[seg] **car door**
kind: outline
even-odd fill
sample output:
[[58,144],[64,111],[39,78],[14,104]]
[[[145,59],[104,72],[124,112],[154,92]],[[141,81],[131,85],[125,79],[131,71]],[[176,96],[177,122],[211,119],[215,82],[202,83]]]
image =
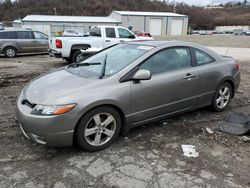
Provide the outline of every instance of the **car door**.
[[131,121],[135,123],[135,124],[143,122],[146,120],[156,119],[166,115],[187,110],[193,107],[197,100],[197,96],[200,91],[196,88],[199,87],[199,77],[198,73],[197,68],[192,66],[192,60],[191,53],[189,47],[170,47],[162,50],[153,55],[140,65],[138,68],[148,70],[151,72],[152,76],[150,80],[148,80],[137,82],[131,81],[131,98],[132,110]]
[[33,35],[32,31],[16,31],[17,39],[17,45],[20,52],[21,53],[32,53],[36,52],[36,42],[33,36]]
[[116,37],[116,35],[115,28],[113,27],[106,27],[105,29],[104,38],[105,36],[104,43],[104,48],[111,46],[115,44],[119,43],[119,38]]
[[49,47],[49,44],[48,37],[44,34],[40,32],[35,31],[33,32],[36,43],[36,52],[47,52]]
[[220,67],[220,63],[215,64],[216,60],[214,58],[204,51],[201,50],[196,48],[192,48],[193,53],[195,61],[195,66],[196,66],[200,76],[200,87],[199,87],[201,94],[199,100],[199,106],[202,106],[211,104],[212,99],[216,88],[218,86],[218,82],[222,79],[221,71],[217,71],[222,68]]
[[89,37],[84,37],[83,40],[79,40],[77,41],[81,44],[82,43],[86,43],[83,41],[87,40],[89,45],[90,43],[91,47],[99,48],[103,48],[105,45],[105,40],[104,42],[105,38],[104,36],[105,31],[104,31],[99,27],[91,27],[89,33]]

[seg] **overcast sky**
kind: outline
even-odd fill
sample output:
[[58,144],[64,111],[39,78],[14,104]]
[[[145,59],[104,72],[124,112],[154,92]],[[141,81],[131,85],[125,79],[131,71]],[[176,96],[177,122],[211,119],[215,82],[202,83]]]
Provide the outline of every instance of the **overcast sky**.
[[[232,1],[239,1],[243,2],[243,0],[169,0],[169,2],[183,2],[190,5],[203,6],[205,6],[211,4],[215,4],[226,3]],[[5,0],[0,0],[0,2],[2,2]],[[250,0],[247,1],[250,2]],[[15,0],[11,0],[13,1]],[[159,0],[161,1],[163,0]]]
[[[232,1],[233,0],[175,0],[175,2],[182,2],[186,3],[190,5],[205,6],[209,4],[212,4],[225,3]],[[242,0],[235,0],[238,1],[244,1]]]

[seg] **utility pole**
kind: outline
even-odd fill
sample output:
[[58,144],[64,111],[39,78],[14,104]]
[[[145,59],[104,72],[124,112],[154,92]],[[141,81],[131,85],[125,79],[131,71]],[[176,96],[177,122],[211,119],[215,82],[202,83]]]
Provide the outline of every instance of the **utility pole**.
[[54,8],[53,9],[55,13],[55,17],[57,14],[57,10],[58,9]]
[[176,13],[176,3],[177,2],[173,1],[173,12]]

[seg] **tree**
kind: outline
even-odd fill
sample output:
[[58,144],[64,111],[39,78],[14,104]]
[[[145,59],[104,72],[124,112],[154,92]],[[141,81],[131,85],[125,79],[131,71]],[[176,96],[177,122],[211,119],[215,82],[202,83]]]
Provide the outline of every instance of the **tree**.
[[[157,0],[153,1],[149,0],[83,0],[20,0],[16,1],[10,0],[0,0],[0,20],[8,21],[12,21],[20,17],[22,18],[30,14],[35,14],[54,15],[54,11],[53,8],[56,8],[59,15],[89,16],[107,16],[114,10],[146,11],[171,12],[173,11],[173,1],[169,0],[165,0],[164,3]],[[204,29],[214,29],[215,26],[220,25],[250,25],[250,7],[238,7],[232,2],[225,4],[223,9],[205,9],[202,7],[189,6],[189,5],[182,3],[176,3],[176,12],[180,14],[188,15],[189,19],[189,24],[192,28],[197,30]]]

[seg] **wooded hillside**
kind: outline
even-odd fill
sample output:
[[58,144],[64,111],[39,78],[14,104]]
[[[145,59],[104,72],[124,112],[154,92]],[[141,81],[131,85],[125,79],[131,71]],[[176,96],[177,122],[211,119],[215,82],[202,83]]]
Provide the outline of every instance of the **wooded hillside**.
[[[55,7],[58,15],[75,15],[102,16],[106,16],[110,14],[114,10],[146,11],[161,11],[172,12],[174,8],[173,4],[166,3],[166,1],[160,2],[161,1],[138,0],[20,0],[16,1],[6,0],[0,3],[0,21],[12,21],[15,19],[22,18],[29,14],[36,14],[53,15]],[[189,26],[193,29],[212,29],[218,25],[250,25],[250,7],[244,6],[246,7],[241,6],[235,7],[230,6],[226,6],[222,9],[205,9],[201,7],[188,6],[188,5],[182,3],[177,5],[175,9],[177,13],[184,14],[189,16]]]

